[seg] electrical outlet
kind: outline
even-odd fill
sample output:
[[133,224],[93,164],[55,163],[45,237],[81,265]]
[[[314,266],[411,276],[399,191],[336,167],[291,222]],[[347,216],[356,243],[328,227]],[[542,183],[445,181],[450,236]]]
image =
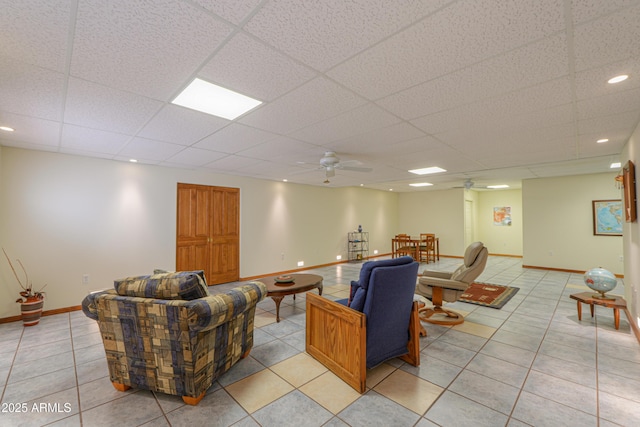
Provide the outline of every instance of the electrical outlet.
[[90,282],[90,278],[89,274],[83,274],[82,279],[82,284],[84,285],[88,285]]
[[284,260],[285,258],[285,254],[283,253],[281,253],[281,260]]

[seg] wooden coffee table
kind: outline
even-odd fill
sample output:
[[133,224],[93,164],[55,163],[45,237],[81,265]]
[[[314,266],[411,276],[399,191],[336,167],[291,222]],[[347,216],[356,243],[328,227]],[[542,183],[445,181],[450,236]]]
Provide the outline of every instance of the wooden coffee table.
[[611,299],[607,299],[597,298],[594,294],[594,292],[581,292],[583,293],[573,294],[569,297],[577,301],[577,306],[578,320],[581,321],[582,313],[582,308],[581,303],[589,304],[591,317],[594,317],[594,304],[614,309],[614,316],[615,330],[619,329],[620,318],[620,314],[619,310],[622,309],[629,319],[626,305],[626,301],[622,297],[616,296]]
[[287,295],[292,295],[295,300],[295,294],[305,292],[314,289],[319,289],[319,295],[322,295],[323,285],[323,277],[315,274],[288,274],[285,276],[291,276],[294,281],[289,283],[282,283],[276,282],[276,278],[281,276],[274,276],[258,279],[258,280],[266,285],[267,289],[267,296],[272,298],[276,305],[276,321],[280,323],[279,311],[281,300]]

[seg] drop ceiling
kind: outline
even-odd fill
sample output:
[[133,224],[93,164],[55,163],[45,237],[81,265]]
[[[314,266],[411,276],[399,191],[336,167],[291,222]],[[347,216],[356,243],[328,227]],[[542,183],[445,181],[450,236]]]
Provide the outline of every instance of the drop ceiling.
[[[534,1],[474,0],[401,1],[397,0],[217,0],[135,2],[128,0],[0,0],[0,125],[15,127],[15,132],[0,132],[0,145],[122,161],[134,158],[142,163],[322,186],[326,176],[315,166],[326,151],[335,151],[342,161],[374,170],[366,173],[338,169],[329,186],[356,186],[395,191],[428,191],[459,186],[469,177],[478,185],[509,184],[517,188],[523,179],[609,171],[640,119],[640,0],[544,0]],[[196,77],[262,101],[261,105],[231,122],[169,103]],[[446,172],[421,178],[406,171],[431,166],[443,167]],[[612,86],[606,80],[618,74],[629,74],[629,80]],[[409,187],[408,183],[433,182],[433,187]]]

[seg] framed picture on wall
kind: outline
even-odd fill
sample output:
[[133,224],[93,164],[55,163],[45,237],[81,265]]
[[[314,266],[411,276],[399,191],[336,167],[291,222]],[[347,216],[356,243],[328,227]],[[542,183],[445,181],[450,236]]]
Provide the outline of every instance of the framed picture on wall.
[[618,236],[622,235],[623,212],[622,201],[621,200],[592,200],[593,218],[593,235]]

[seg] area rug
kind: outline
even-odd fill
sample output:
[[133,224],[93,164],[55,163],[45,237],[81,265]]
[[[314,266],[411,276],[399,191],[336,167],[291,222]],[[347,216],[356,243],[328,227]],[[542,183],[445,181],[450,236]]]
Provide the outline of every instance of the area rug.
[[519,290],[519,288],[499,285],[495,285],[486,283],[473,282],[461,296],[458,300],[463,302],[480,305],[492,308],[499,309],[503,307]]

